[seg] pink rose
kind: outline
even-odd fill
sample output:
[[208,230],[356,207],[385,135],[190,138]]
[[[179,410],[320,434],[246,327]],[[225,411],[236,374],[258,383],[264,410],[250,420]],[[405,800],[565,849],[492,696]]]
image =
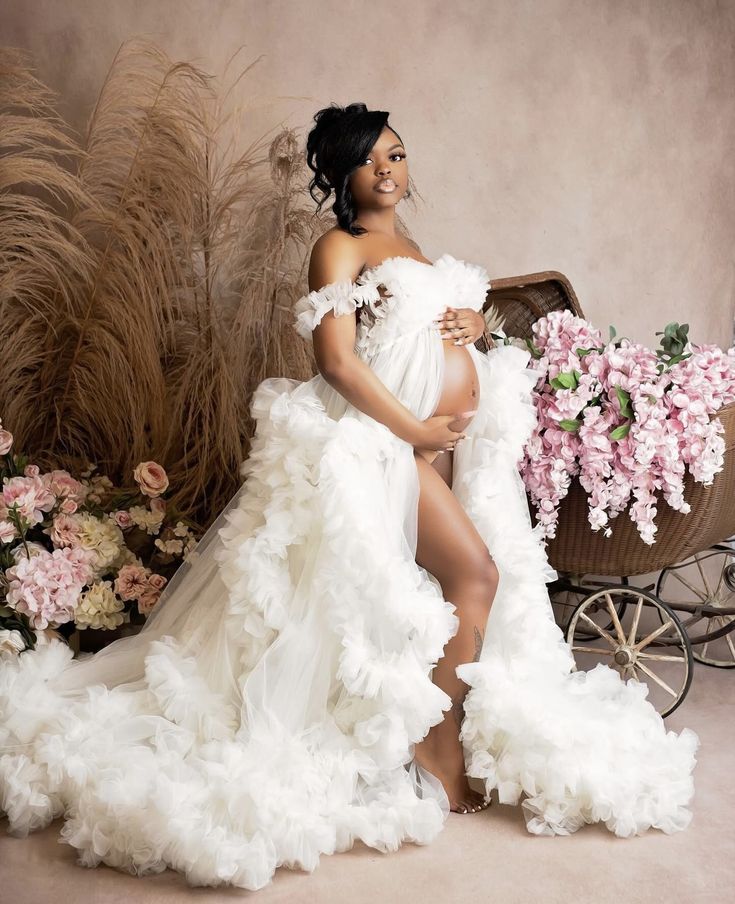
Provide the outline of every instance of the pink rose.
[[152,498],[150,502],[150,509],[152,513],[159,514],[165,514],[167,507],[167,503],[165,499],[159,498]]
[[79,545],[79,524],[70,514],[62,513],[56,515],[53,520],[52,525],[44,531],[51,539],[55,547],[69,547]]
[[77,512],[78,508],[78,502],[71,497],[64,497],[59,507],[59,511],[65,514],[73,514]]
[[148,615],[159,600],[160,596],[160,591],[150,587],[148,590],[144,591],[138,599],[137,602],[139,612],[144,615]]
[[0,428],[0,455],[5,455],[9,453],[13,443],[13,435],[7,430]]
[[152,587],[157,590],[162,590],[165,585],[167,584],[168,580],[165,576],[157,573],[153,573],[148,576],[148,584]]
[[168,488],[169,482],[167,475],[163,467],[154,461],[145,461],[137,465],[133,473],[134,479],[144,495],[154,497],[158,496]]
[[42,479],[50,491],[57,497],[71,497],[75,498],[79,501],[83,500],[86,492],[85,487],[78,481],[71,476],[68,471],[57,469],[42,475]]
[[40,469],[38,465],[32,464],[27,464],[24,470],[24,475],[30,477],[35,477],[40,475]]
[[123,530],[129,529],[135,524],[128,510],[118,510],[111,513],[111,516],[118,527],[119,527]]

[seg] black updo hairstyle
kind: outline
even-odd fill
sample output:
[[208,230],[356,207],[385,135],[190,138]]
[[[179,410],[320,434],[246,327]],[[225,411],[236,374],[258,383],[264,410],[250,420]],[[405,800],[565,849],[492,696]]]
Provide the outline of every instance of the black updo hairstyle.
[[[369,110],[364,103],[352,103],[343,108],[333,103],[314,114],[315,123],[308,135],[306,149],[308,166],[315,174],[309,184],[310,195],[318,203],[317,213],[334,190],[335,198],[332,209],[336,215],[339,227],[353,235],[359,235],[368,231],[355,223],[357,212],[349,186],[349,176],[366,159],[387,123],[389,113],[385,111]],[[398,132],[390,126],[392,130],[401,142]],[[322,192],[322,198],[317,197],[316,191]]]

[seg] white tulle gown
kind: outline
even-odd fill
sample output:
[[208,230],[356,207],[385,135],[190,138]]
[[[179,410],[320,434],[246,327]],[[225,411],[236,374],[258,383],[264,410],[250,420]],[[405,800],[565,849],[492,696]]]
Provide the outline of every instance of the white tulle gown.
[[[63,815],[62,840],[76,847],[85,867],[103,863],[137,874],[179,869],[190,883],[262,888],[280,865],[312,871],[321,855],[350,848],[356,838],[382,852],[435,839],[450,811],[438,780],[411,761],[413,748],[442,717],[452,701],[431,679],[432,668],[459,625],[453,602],[444,598],[437,581],[416,563],[418,480],[412,446],[351,405],[318,375],[306,383],[279,377],[262,381],[251,400],[257,427],[250,456],[241,465],[242,485],[168,586],[141,633],[75,660],[66,644],[56,640],[0,663],[0,794],[10,833],[21,837]],[[501,572],[480,658],[456,669],[469,686],[462,732],[467,769],[505,804],[522,804],[529,833],[566,834],[597,820],[622,837],[657,828],[669,834],[690,824],[697,734],[667,731],[641,683],[625,682],[607,666],[572,673],[573,657],[554,621],[545,584],[555,577],[531,521],[517,464],[534,422],[528,352],[506,345],[484,354],[470,345],[481,387],[479,409],[454,453],[453,490],[475,524]],[[442,339],[431,323],[447,304],[481,310],[489,284],[485,269],[444,254],[432,265],[404,257],[389,258],[356,279],[332,284],[298,299],[294,327],[306,339],[327,310],[347,314],[364,305],[355,350],[418,419],[431,416],[439,399],[444,365]]]

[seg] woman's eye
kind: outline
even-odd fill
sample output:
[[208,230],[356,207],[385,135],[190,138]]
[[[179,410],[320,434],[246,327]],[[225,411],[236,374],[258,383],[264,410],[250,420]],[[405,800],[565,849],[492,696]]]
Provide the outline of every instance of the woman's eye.
[[[396,153],[391,155],[391,159],[396,157],[399,159],[405,159],[406,155],[407,154]],[[368,158],[365,158],[362,165],[364,165],[371,161],[371,158],[367,157]]]

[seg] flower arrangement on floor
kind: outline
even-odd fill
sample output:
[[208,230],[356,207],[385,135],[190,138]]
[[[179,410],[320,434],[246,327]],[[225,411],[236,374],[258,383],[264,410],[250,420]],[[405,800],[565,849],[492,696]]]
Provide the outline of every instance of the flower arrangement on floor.
[[726,352],[715,345],[694,345],[688,339],[688,324],[669,323],[661,333],[661,347],[656,351],[616,334],[612,326],[607,344],[596,327],[567,311],[555,311],[533,323],[533,339],[526,342],[540,375],[534,394],[539,421],[526,447],[521,471],[544,537],[555,537],[559,506],[575,476],[589,496],[588,517],[592,529],[611,534],[609,522],[630,505],[629,514],[645,544],[655,543],[658,490],[673,509],[686,514],[690,508],[684,497],[684,478],[687,467],[694,480],[708,486],[724,465],[723,425],[713,414],[735,400],[735,347]]
[[170,575],[197,545],[197,526],[178,514],[162,497],[170,484],[165,470],[154,461],[143,461],[134,470],[135,489],[115,488],[107,476],[93,473],[97,465],[90,464],[77,481],[66,469],[43,473],[22,454],[12,455],[13,435],[0,424],[0,445],[2,490],[0,496],[0,652],[18,653],[35,646],[38,634],[58,627],[67,637],[75,629],[114,629],[127,622],[141,624],[154,607]]

